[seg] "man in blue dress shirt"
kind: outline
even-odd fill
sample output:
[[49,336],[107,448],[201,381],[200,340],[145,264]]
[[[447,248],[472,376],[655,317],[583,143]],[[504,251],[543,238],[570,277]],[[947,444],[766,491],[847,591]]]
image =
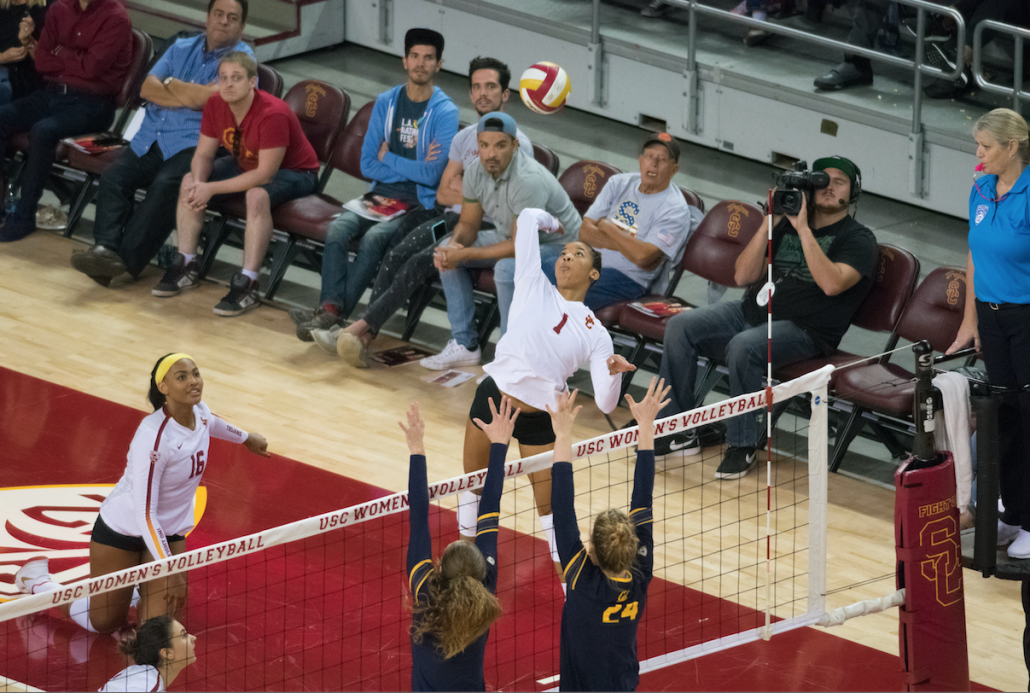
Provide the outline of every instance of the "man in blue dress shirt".
[[[89,251],[72,255],[72,266],[106,287],[114,277],[127,271],[134,277],[138,277],[163,244],[175,225],[175,212],[181,180],[188,171],[199,139],[202,110],[209,96],[217,91],[218,64],[221,57],[233,51],[253,52],[241,39],[248,13],[248,0],[209,0],[205,34],[177,40],[154,66],[142,84],[141,97],[148,102],[141,127],[117,160],[101,177],[96,201],[95,244]],[[146,188],[146,198],[138,206],[134,204],[138,188]]]

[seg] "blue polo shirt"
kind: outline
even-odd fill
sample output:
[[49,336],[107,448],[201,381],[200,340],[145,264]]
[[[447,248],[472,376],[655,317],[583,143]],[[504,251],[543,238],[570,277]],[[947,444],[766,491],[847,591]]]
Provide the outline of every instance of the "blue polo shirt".
[[[131,143],[132,150],[138,156],[144,156],[156,141],[165,159],[169,158],[188,148],[196,146],[199,140],[202,112],[183,107],[175,108],[163,107],[148,103],[143,123]],[[210,51],[206,50],[206,36],[202,34],[195,37],[179,39],[169,48],[153,67],[149,74],[162,81],[170,76],[185,82],[207,85],[217,80],[219,59],[231,51],[241,51],[253,56],[252,49],[242,41],[233,46]]]
[[974,266],[974,289],[976,298],[984,302],[1030,304],[1030,189],[1030,166],[1023,172],[1009,192],[998,202],[993,201],[996,197],[997,175],[984,175],[971,190],[969,205],[970,229],[968,240]]

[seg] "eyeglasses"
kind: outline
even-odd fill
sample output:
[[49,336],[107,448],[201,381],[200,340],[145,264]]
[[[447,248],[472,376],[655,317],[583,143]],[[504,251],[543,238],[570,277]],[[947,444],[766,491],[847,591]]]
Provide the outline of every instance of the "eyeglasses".
[[234,158],[239,159],[240,155],[240,149],[241,145],[242,133],[240,129],[236,127],[233,132],[232,153]]

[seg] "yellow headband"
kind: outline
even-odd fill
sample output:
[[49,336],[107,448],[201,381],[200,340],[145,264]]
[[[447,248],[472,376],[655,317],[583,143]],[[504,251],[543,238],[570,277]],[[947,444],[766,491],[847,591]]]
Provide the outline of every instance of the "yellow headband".
[[182,353],[174,353],[167,356],[160,361],[155,372],[155,383],[161,383],[170,369],[177,361],[184,359],[194,360],[189,355]]

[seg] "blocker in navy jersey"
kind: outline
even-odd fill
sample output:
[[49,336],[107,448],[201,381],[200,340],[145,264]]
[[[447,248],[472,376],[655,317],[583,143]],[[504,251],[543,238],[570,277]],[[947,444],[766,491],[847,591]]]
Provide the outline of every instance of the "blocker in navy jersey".
[[[432,636],[424,636],[420,643],[412,642],[412,679],[411,686],[413,691],[485,691],[484,658],[488,631],[457,655],[445,660]],[[429,504],[426,462],[424,455],[411,455],[409,476],[410,537],[407,558],[409,585],[413,601],[422,602],[429,598],[423,588],[434,569],[431,552],[432,544],[428,520]],[[492,594],[497,590],[497,542],[500,500],[503,488],[504,468],[507,446],[494,442],[490,449],[489,467],[480,503],[475,544],[485,558],[487,569],[483,584]]]
[[594,564],[581,540],[575,513],[573,473],[571,462],[555,462],[552,468],[552,504],[557,545],[567,587],[567,594],[562,614],[560,649],[560,691],[633,691],[639,682],[639,666],[637,652],[637,631],[644,612],[653,569],[652,495],[654,475],[654,450],[642,450],[637,453],[630,517],[639,540],[638,555],[632,569],[623,576],[611,578]]

